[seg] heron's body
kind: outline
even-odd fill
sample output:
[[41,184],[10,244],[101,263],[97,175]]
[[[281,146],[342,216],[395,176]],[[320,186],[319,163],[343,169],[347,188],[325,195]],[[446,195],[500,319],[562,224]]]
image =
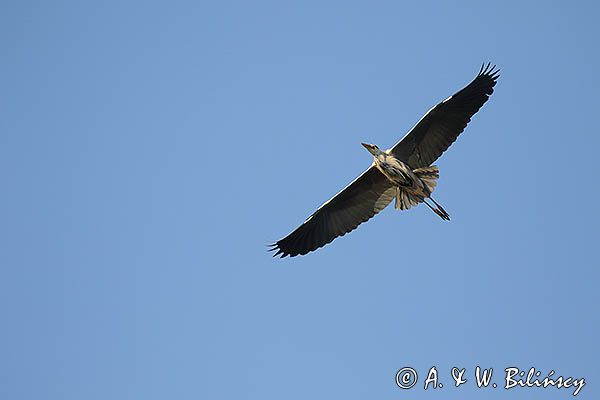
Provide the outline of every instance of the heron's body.
[[[381,151],[377,146],[363,143],[363,145],[373,155],[375,167],[386,177],[389,182],[395,189],[395,209],[406,210],[423,202],[444,220],[450,220],[449,215],[431,196],[439,178],[439,171],[436,165],[424,168],[413,169],[407,164],[394,156],[390,150],[385,151]],[[432,206],[426,202],[427,197],[431,199],[437,207]]]
[[[288,256],[304,255],[325,245],[338,237],[346,234],[381,211],[395,199],[395,208],[405,210],[423,202],[444,220],[449,220],[449,214],[431,196],[439,178],[439,170],[433,163],[456,139],[465,128],[473,116],[489,98],[499,76],[498,70],[488,62],[470,84],[429,110],[409,132],[389,150],[382,151],[376,145],[362,143],[373,156],[373,164],[350,184],[320,207],[290,234],[273,244],[271,250],[276,250],[275,255]],[[430,199],[435,206],[428,203]]]
[[374,156],[374,161],[375,165],[394,185],[408,189],[415,190],[415,191],[423,188],[423,184],[410,167],[402,161],[397,159],[392,155],[382,151],[382,155]]

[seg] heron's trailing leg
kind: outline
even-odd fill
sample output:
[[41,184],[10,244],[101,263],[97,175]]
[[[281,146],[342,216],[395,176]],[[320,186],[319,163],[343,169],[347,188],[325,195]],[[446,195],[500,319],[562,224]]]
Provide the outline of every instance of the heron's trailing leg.
[[[430,195],[421,194],[417,194],[413,192],[410,192],[404,188],[396,187],[396,190],[395,199],[396,197],[395,206],[396,209],[406,210],[423,202],[439,216],[444,220],[450,220],[449,214],[445,211],[443,207],[436,202]],[[437,207],[433,206],[426,201],[426,199],[431,199]]]
[[437,208],[434,207],[427,202],[425,198],[424,197],[423,202],[439,216],[444,220],[448,221],[450,220],[450,216],[449,215],[442,206],[437,203],[433,198],[429,197],[434,203],[437,207]]
[[446,210],[431,197],[429,197],[443,214],[444,214],[447,220],[450,220],[450,217]]

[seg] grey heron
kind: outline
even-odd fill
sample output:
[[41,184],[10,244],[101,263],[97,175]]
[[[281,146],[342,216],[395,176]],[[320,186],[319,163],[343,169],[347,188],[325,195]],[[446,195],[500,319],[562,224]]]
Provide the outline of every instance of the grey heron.
[[430,109],[408,133],[390,149],[383,151],[374,144],[361,143],[373,155],[373,164],[351,183],[320,207],[302,224],[291,233],[271,246],[270,250],[275,251],[274,256],[282,257],[304,255],[329,243],[336,238],[352,231],[360,224],[368,220],[381,211],[394,199],[396,209],[406,210],[423,202],[444,220],[449,220],[449,214],[431,196],[439,177],[439,169],[431,164],[453,143],[474,115],[490,97],[499,75],[499,70],[489,63],[483,65],[474,80],[461,90]]

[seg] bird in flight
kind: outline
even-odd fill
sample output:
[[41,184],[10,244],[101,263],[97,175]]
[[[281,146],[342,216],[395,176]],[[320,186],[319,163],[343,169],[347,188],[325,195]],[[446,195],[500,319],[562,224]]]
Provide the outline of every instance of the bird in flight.
[[395,209],[406,210],[423,202],[443,220],[449,220],[450,216],[443,207],[431,197],[440,174],[438,168],[432,164],[456,139],[474,115],[490,97],[499,75],[499,70],[489,64],[483,65],[474,80],[461,90],[429,110],[411,130],[397,143],[391,149],[383,150],[373,144],[361,143],[373,156],[373,164],[350,184],[320,207],[301,225],[287,236],[271,245],[270,251],[275,251],[274,256],[282,257],[304,255],[323,246],[353,230],[360,224],[368,220],[381,211],[395,199]]

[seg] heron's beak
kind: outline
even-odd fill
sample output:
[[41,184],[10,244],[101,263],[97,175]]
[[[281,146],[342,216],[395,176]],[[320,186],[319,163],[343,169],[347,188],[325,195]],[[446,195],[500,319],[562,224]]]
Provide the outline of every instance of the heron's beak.
[[371,145],[366,143],[362,143],[360,144],[368,150],[372,149],[371,148]]

